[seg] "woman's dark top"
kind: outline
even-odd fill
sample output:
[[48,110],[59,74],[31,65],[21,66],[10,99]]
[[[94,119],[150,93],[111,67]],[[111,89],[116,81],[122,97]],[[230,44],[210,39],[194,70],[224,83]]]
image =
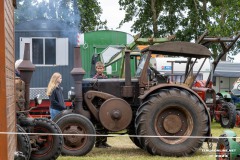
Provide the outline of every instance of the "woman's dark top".
[[62,91],[60,87],[56,87],[53,91],[51,95],[52,96],[49,96],[50,101],[51,105],[51,108],[57,110],[61,111],[66,109],[65,105]]

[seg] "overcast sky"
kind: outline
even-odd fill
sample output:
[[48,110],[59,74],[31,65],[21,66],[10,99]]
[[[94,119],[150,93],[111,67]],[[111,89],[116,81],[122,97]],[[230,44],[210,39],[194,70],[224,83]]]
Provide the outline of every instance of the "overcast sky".
[[126,23],[119,29],[117,29],[118,26],[121,20],[123,20],[125,13],[125,11],[121,10],[120,11],[120,7],[118,3],[118,0],[100,0],[100,5],[102,8],[103,12],[101,18],[103,20],[107,20],[107,27],[110,29],[126,32],[130,34],[134,35],[134,34],[130,32],[130,26],[132,25],[132,21],[131,23]]

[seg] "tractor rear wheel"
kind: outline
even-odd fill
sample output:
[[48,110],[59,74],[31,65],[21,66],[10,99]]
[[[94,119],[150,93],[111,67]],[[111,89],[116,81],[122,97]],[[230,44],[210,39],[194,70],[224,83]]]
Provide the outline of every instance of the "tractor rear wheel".
[[[136,132],[140,137],[139,139],[141,144],[149,153],[154,155],[169,156],[186,156],[191,155],[197,151],[201,147],[203,142],[205,138],[200,136],[206,136],[210,126],[209,127],[210,120],[207,112],[204,106],[195,95],[185,90],[181,90],[174,88],[170,88],[162,90],[157,94],[151,96],[139,109],[135,120]],[[192,139],[188,136],[193,136]],[[200,138],[195,138],[194,136],[198,137]]]
[[[26,160],[29,160],[31,153],[31,146],[29,137],[26,133],[26,132],[21,126],[17,124],[17,132],[20,133],[19,135],[18,133],[17,138],[17,151],[18,151],[22,152],[25,157]],[[22,135],[21,133],[23,133]]]
[[[89,152],[91,151],[94,146],[95,142],[95,136],[96,132],[94,127],[91,121],[85,117],[79,114],[76,114],[72,113],[74,114],[69,114],[64,116],[57,120],[56,124],[57,123],[61,130],[64,135],[64,142],[62,151],[62,155],[77,156],[81,156],[85,155]],[[72,134],[68,136],[66,134]]]
[[131,130],[130,129],[128,134],[131,135],[129,137],[132,142],[138,147],[142,149],[143,149],[142,145],[141,145],[137,136],[136,135],[135,131]]
[[[52,120],[44,118],[36,118],[35,120],[34,118],[35,127],[34,125],[33,132],[36,133],[42,133],[39,135],[33,136],[37,138],[33,138],[33,142],[37,142],[33,144],[32,148],[36,148],[32,151],[30,160],[54,160],[58,158],[61,153],[62,146],[63,142],[63,137],[62,137],[60,128]],[[56,135],[50,135],[52,134],[58,134]]]
[[220,123],[223,128],[234,128],[236,121],[236,108],[232,103],[228,102],[224,102],[222,105],[221,111],[224,111],[224,114],[221,114],[220,119]]

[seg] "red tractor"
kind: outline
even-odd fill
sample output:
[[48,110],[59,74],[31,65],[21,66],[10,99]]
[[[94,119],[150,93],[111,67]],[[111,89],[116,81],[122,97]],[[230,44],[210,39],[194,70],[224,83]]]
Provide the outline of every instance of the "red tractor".
[[218,43],[222,46],[222,51],[212,63],[211,71],[209,76],[207,80],[205,81],[197,81],[194,85],[193,90],[199,94],[206,103],[208,107],[210,110],[211,119],[214,119],[213,118],[218,122],[220,122],[221,126],[225,128],[232,128],[235,126],[236,120],[236,106],[228,100],[228,98],[224,96],[220,93],[216,93],[212,87],[212,78],[217,65],[223,56],[228,52],[238,39],[240,37],[240,33],[234,36],[226,37],[210,37],[206,36],[208,32],[206,32],[199,38],[200,39],[196,42],[205,46],[208,46],[214,43],[214,44]]

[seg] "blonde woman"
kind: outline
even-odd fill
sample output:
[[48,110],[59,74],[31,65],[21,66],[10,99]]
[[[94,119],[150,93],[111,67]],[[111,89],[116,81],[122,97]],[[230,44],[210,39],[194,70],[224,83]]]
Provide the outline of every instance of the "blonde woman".
[[63,110],[66,109],[64,101],[64,99],[61,87],[60,86],[60,85],[62,81],[62,77],[60,73],[56,72],[52,75],[52,76],[49,82],[46,95],[49,96],[50,104],[50,111],[51,119],[52,119],[59,113]]

